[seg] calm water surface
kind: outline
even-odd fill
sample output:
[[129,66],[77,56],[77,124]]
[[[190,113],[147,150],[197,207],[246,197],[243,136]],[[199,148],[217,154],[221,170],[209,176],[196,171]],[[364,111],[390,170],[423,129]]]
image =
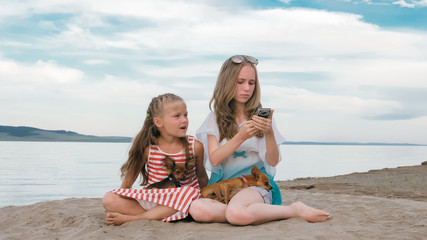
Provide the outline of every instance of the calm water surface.
[[[120,186],[119,170],[126,158],[131,143],[92,143],[70,142],[0,142],[0,207],[11,205],[25,205],[41,201],[54,200],[76,197],[102,197],[105,192]],[[418,165],[422,162],[427,160],[427,147],[421,146],[335,146],[299,145],[282,145],[281,149],[283,160],[277,167],[276,180],[286,180],[303,177],[324,177],[384,168],[411,165]]]

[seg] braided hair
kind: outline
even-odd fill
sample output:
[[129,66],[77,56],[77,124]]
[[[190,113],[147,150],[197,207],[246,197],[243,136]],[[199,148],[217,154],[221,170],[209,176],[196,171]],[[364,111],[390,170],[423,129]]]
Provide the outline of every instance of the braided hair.
[[[130,149],[128,159],[121,167],[121,175],[122,179],[127,175],[133,176],[137,177],[138,171],[141,175],[141,185],[146,185],[148,181],[148,174],[146,171],[145,164],[146,164],[143,160],[145,149],[151,145],[157,145],[157,139],[160,135],[160,132],[152,120],[156,117],[160,117],[163,115],[165,103],[169,103],[179,101],[185,102],[182,98],[174,94],[170,93],[166,93],[153,98],[149,105],[146,113],[146,117],[141,130],[136,136]],[[187,137],[181,137],[180,139],[184,147],[187,159],[190,157],[189,150],[189,143]]]

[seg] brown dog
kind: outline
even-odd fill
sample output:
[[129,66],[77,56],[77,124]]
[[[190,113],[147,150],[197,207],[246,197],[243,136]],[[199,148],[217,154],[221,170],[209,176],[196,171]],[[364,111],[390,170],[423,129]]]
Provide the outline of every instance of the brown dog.
[[209,185],[205,187],[201,190],[201,194],[203,198],[210,198],[227,204],[234,195],[236,193],[240,190],[249,186],[255,186],[263,188],[271,191],[272,187],[269,183],[269,179],[267,175],[261,172],[257,166],[253,166],[251,171],[252,175],[245,175],[241,177],[225,180]]
[[148,189],[158,188],[156,189],[172,188],[181,187],[181,185],[180,181],[186,180],[185,179],[188,171],[193,169],[196,164],[196,158],[187,159],[185,163],[175,163],[175,160],[168,156],[166,156],[164,160],[165,162],[165,166],[169,174],[168,177],[156,183],[151,184],[145,188]]

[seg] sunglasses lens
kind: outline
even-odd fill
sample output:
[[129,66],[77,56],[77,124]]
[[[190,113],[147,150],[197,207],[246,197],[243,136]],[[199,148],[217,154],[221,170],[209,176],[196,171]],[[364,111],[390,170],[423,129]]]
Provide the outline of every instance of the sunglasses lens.
[[232,56],[231,59],[234,63],[239,64],[241,63],[245,60],[255,65],[259,64],[258,63],[258,60],[255,58],[251,56],[241,55],[234,55],[236,56]]
[[257,65],[258,64],[258,60],[255,58],[251,56],[245,56],[248,61],[253,64]]
[[232,57],[231,56],[231,60],[235,63],[239,64],[243,62],[244,61],[244,57],[241,55],[237,55]]

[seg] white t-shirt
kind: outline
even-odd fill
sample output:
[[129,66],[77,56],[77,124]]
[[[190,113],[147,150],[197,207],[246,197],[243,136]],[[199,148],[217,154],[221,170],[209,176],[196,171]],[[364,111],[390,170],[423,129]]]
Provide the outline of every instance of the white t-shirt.
[[[266,160],[266,146],[265,137],[259,138],[255,136],[248,139],[239,146],[232,155],[231,155],[215,168],[209,160],[207,136],[209,135],[214,135],[219,141],[219,130],[216,121],[216,115],[211,111],[204,122],[196,132],[196,138],[203,143],[205,156],[204,157],[205,162],[204,164],[206,169],[212,172],[223,171],[222,179],[228,179],[250,174],[251,172],[252,166],[257,165],[260,169],[264,167],[268,175],[274,177],[276,171],[275,167],[269,165]],[[285,140],[277,129],[274,119],[273,118],[272,125],[276,142],[278,146],[285,141]],[[220,146],[222,146],[228,141],[225,139],[220,142]],[[280,148],[279,149],[279,162],[281,161]]]

